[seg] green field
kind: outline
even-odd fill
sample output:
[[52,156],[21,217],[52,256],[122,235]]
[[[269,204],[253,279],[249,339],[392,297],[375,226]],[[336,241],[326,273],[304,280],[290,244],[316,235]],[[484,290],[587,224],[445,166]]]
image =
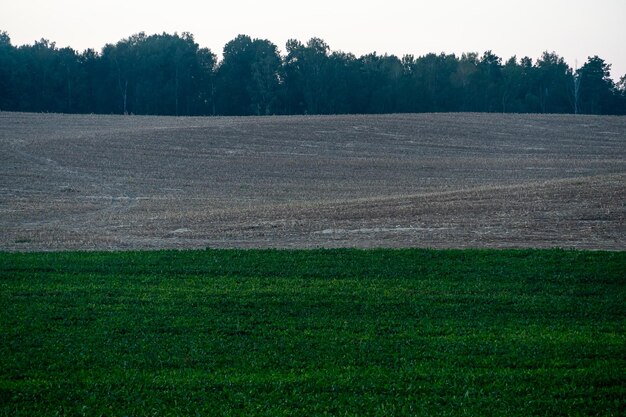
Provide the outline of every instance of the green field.
[[302,251],[228,250],[97,253],[0,253],[0,416],[106,415],[125,416],[262,415],[266,416],[367,415],[390,416],[437,415],[495,416],[626,415],[626,252],[592,252],[553,250],[468,250],[464,251],[343,249]]

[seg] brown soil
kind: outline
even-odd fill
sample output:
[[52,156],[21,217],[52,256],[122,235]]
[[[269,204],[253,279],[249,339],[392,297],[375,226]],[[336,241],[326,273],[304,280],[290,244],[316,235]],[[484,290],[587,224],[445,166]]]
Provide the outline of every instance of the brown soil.
[[566,247],[626,250],[626,117],[457,114],[235,118],[188,118],[56,115],[0,113],[0,250],[133,249],[227,247]]

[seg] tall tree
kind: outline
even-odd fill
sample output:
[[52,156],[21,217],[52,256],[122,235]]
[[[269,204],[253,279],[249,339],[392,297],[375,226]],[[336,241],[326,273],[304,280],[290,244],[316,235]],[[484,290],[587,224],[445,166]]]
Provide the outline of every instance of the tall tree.
[[563,58],[552,52],[545,51],[541,58],[537,60],[538,90],[538,95],[540,102],[540,108],[542,113],[572,113],[574,109],[570,86],[573,84],[573,77],[571,68],[567,65]]
[[477,53],[463,53],[457,64],[456,69],[451,75],[451,80],[452,84],[457,90],[457,101],[460,101],[459,106],[459,111],[476,111],[478,107],[477,100],[479,93],[474,87],[474,80],[478,69],[479,59]]
[[518,65],[516,57],[514,55],[505,63],[501,70],[502,75],[500,93],[501,91],[501,110],[504,114],[508,111],[519,112],[523,111],[523,99],[520,94],[523,86],[523,66]]
[[375,53],[363,56],[359,59],[361,80],[361,101],[363,104],[362,113],[389,113],[396,112],[398,107],[398,97],[401,86],[401,81],[403,73],[403,65],[400,59],[393,55],[389,56],[388,55],[380,56]]
[[580,78],[580,107],[583,112],[592,114],[611,113],[611,108],[613,97],[612,92],[614,87],[613,82],[610,77],[610,64],[608,64],[602,59],[597,56],[593,56],[588,58],[587,62],[577,71]]
[[197,73],[194,78],[195,84],[197,91],[197,101],[192,114],[197,115],[216,115],[215,94],[216,87],[215,82],[215,69],[217,62],[216,56],[207,48],[199,48],[197,54]]
[[623,75],[620,79],[616,84],[615,93],[617,101],[614,113],[623,115],[626,114],[626,75]]
[[364,113],[359,111],[358,94],[360,87],[360,67],[357,59],[353,54],[341,52],[334,52],[329,56],[328,69],[328,77],[326,81],[327,85],[331,87],[331,93],[326,104],[328,113],[338,114],[355,113]]
[[281,69],[281,60],[276,46],[267,40],[253,39],[246,35],[240,35],[227,43],[223,52],[223,59],[217,70],[217,86],[218,113],[228,115],[261,115],[270,114],[276,112],[279,84],[279,73]]
[[267,40],[259,39],[254,39],[252,43],[254,54],[251,66],[252,77],[249,89],[251,112],[257,115],[267,115],[272,114],[278,111],[278,103],[280,84],[280,74],[282,61],[277,49],[276,45]]
[[138,69],[137,62],[137,47],[146,37],[143,32],[121,40],[114,45],[108,44],[103,48],[102,55],[102,59],[107,67],[107,72],[108,76],[106,81],[110,84],[110,91],[115,91],[117,96],[116,102],[113,111],[117,113],[127,114],[136,110],[132,106]]
[[296,40],[289,40],[286,45],[287,53],[284,66],[285,84],[287,95],[287,108],[290,113],[307,113],[311,114],[330,113],[329,103],[332,89],[328,83],[330,62],[329,52],[330,48],[324,41],[318,38],[312,38],[304,45]]
[[438,54],[430,53],[426,55],[418,58],[413,65],[413,79],[416,84],[415,89],[416,93],[419,97],[415,111],[423,112],[454,111],[458,106],[457,102],[454,98],[453,92],[455,88],[455,75],[458,68],[458,60],[454,55]]
[[14,109],[16,105],[15,96],[14,75],[16,71],[15,54],[15,48],[12,46],[9,34],[1,30],[0,35],[0,110]]
[[82,76],[83,68],[81,67],[78,54],[72,48],[63,48],[58,51],[58,63],[59,67],[57,72],[59,88],[59,96],[64,98],[62,107],[64,112],[69,113],[75,113],[80,112],[79,103],[79,94],[81,94],[83,77]]
[[71,112],[72,96],[71,91],[73,72],[77,58],[75,52],[69,48],[58,50],[55,43],[43,39],[31,45],[21,46],[16,53],[16,68],[13,78],[14,84],[19,92],[17,96],[16,110],[29,111]]
[[502,95],[500,90],[502,83],[502,59],[496,55],[491,51],[485,51],[478,65],[478,87],[482,92],[482,102],[480,106],[480,110],[489,112],[500,111],[502,107],[501,100]]
[[77,107],[81,112],[90,113],[106,113],[110,107],[107,102],[108,92],[103,91],[102,82],[106,77],[105,73],[102,71],[100,55],[92,49],[87,49],[78,56],[78,64],[81,70],[80,77],[81,90],[77,95]]
[[213,95],[207,93],[204,83],[211,83],[215,57],[206,49],[200,50],[192,35],[188,33],[170,35],[166,33],[148,36],[143,33],[139,33],[112,45],[105,46],[101,56],[104,72],[102,82],[108,85],[111,91],[115,91],[118,96],[113,107],[114,111],[124,113],[176,115],[199,114],[213,106],[209,101]]
[[255,53],[252,43],[252,39],[246,35],[239,35],[224,46],[223,53],[223,60],[218,66],[216,75],[218,83],[216,90],[216,97],[218,114],[229,115],[247,115],[252,114],[252,109],[250,93],[253,81],[252,69]]

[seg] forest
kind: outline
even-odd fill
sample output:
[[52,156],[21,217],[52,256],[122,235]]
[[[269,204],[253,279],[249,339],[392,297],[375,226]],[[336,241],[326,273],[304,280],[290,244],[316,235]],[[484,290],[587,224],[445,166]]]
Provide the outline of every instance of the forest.
[[398,56],[372,53],[358,57],[348,52],[332,51],[324,39],[312,38],[305,43],[294,39],[287,41],[284,54],[269,40],[240,35],[224,46],[221,60],[209,49],[199,47],[191,33],[136,34],[104,47],[100,52],[90,49],[80,52],[68,47],[58,48],[54,42],[43,39],[31,45],[14,46],[7,32],[0,31],[0,111],[157,115],[357,114],[435,112],[565,113],[579,114],[626,114],[626,74],[614,83],[610,73],[611,65],[598,56],[591,57],[575,71],[555,52],[545,52],[534,61],[528,57],[503,59],[491,52],[455,54],[431,53],[417,57],[410,55]]

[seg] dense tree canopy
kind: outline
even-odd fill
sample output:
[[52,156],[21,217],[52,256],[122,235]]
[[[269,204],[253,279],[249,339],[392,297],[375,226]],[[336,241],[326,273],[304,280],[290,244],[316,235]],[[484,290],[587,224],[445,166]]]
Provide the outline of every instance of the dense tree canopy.
[[530,57],[503,59],[492,52],[461,54],[428,54],[421,57],[368,54],[357,58],[353,54],[334,51],[321,39],[313,38],[304,43],[294,39],[287,41],[285,55],[281,55],[276,45],[267,40],[240,35],[226,44],[220,63],[210,49],[200,48],[190,33],[150,35],[140,33],[106,46],[99,52],[89,49],[81,53],[69,48],[58,48],[54,42],[43,39],[31,45],[13,46],[7,32],[0,32],[0,110],[10,111],[179,115],[243,115],[432,112],[455,112],[460,111],[558,113],[626,114],[626,74],[616,83],[610,77],[610,65],[596,55],[575,72],[555,52],[545,52],[535,63]]

